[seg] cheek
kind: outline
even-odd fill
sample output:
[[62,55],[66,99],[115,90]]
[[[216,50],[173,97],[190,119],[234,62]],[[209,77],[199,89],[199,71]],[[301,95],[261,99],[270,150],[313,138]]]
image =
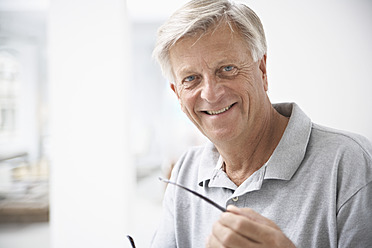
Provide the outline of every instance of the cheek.
[[178,96],[179,103],[181,107],[182,111],[186,113],[187,111],[187,106],[189,105],[188,101],[189,103],[189,98],[185,92],[184,90],[179,87]]
[[232,88],[234,92],[235,92],[241,96],[241,97],[245,98],[252,94],[256,90],[254,86],[254,81],[253,77],[249,76],[241,77],[240,79],[234,82],[232,82],[229,86],[229,88]]
[[241,91],[246,93],[247,94],[252,96],[255,95],[261,95],[261,94],[266,92],[266,82],[256,75],[251,75],[244,77],[244,81],[242,81]]
[[179,96],[179,100],[181,107],[182,111],[184,112],[188,115],[193,115],[194,113],[194,109],[196,109],[198,104],[198,96],[197,92],[189,91],[181,91]]
[[188,93],[189,92],[185,90],[182,86],[178,86],[178,96],[181,104],[185,105],[190,97]]

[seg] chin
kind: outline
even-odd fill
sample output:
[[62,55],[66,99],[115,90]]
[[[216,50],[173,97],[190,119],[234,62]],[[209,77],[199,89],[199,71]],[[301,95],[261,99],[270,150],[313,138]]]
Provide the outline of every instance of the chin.
[[212,143],[216,144],[220,143],[229,142],[235,139],[236,139],[236,135],[231,133],[225,133],[217,132],[219,133],[208,134],[210,135],[205,135]]

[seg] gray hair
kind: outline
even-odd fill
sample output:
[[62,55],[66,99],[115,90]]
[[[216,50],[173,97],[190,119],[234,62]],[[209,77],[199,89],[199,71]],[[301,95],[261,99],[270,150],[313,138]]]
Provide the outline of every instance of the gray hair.
[[254,61],[256,61],[266,54],[267,49],[266,40],[262,24],[255,12],[245,5],[241,3],[234,3],[228,0],[192,0],[174,13],[158,30],[157,42],[153,52],[153,56],[158,62],[165,77],[173,82],[173,74],[169,56],[169,51],[174,44],[183,37],[190,37],[201,33],[201,35],[205,34],[209,28],[216,26],[224,20],[231,26],[231,22],[237,28],[240,33],[245,39],[251,51],[251,55]]

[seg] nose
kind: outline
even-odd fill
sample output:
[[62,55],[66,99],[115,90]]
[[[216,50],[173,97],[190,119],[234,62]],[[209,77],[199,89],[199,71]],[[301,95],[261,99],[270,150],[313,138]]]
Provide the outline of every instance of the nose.
[[217,82],[215,76],[211,76],[207,75],[208,76],[204,76],[202,85],[201,94],[201,98],[209,103],[213,103],[217,102],[221,99],[225,92],[225,90],[222,84]]

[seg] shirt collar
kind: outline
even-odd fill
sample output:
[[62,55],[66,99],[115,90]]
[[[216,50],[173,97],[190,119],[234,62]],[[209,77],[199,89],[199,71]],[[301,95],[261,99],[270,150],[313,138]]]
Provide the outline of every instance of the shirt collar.
[[265,175],[265,179],[275,179],[290,180],[300,165],[305,155],[312,127],[312,123],[309,117],[308,118],[296,103],[284,103],[282,104],[273,104],[274,108],[281,114],[290,118],[285,131],[278,145],[272,155],[267,164],[267,169]]
[[[303,159],[304,158],[311,131],[312,124],[310,118],[306,116],[297,104],[293,103],[283,103],[279,104],[273,104],[273,107],[281,114],[287,117],[290,117],[287,127],[278,145],[269,160],[265,165],[267,166],[264,177],[264,179],[275,179],[290,180],[298,168]],[[199,186],[203,186],[205,182],[210,180],[220,174],[223,161],[215,146],[209,141],[206,145],[202,154],[199,166],[198,179]],[[225,184],[225,187],[230,188],[234,185],[226,184],[226,178],[223,178],[222,184]]]

